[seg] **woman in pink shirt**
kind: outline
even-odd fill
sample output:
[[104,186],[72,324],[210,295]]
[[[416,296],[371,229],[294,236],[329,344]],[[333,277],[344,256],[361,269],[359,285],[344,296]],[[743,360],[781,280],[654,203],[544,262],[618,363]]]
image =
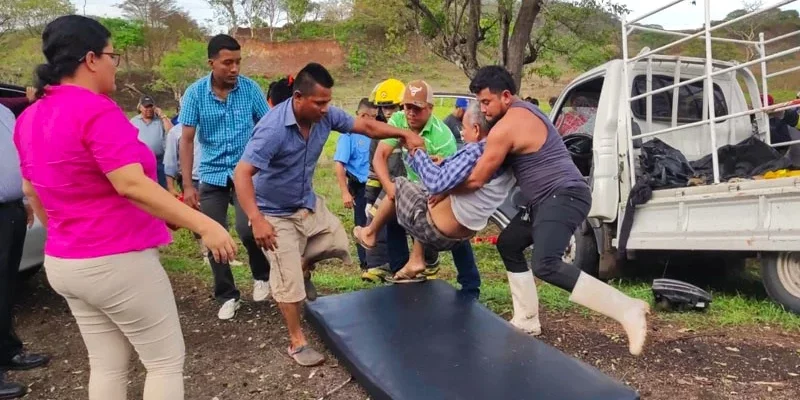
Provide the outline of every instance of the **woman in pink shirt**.
[[218,223],[178,201],[157,184],[155,159],[123,112],[107,95],[115,89],[115,74],[119,59],[111,44],[109,31],[94,19],[69,14],[48,23],[43,33],[43,52],[48,62],[36,68],[39,99],[19,117],[15,131],[15,143],[20,155],[24,191],[39,218],[49,228],[45,250],[45,267],[50,285],[66,299],[78,324],[88,351],[91,369],[88,394],[91,400],[126,400],[127,377],[131,343],[147,370],[143,399],[184,399],[183,368],[185,350],[176,305],[169,280],[159,261],[157,248],[171,242],[170,234],[164,221],[174,226],[187,228],[199,234],[215,257],[224,261],[234,258],[235,244],[227,231]]

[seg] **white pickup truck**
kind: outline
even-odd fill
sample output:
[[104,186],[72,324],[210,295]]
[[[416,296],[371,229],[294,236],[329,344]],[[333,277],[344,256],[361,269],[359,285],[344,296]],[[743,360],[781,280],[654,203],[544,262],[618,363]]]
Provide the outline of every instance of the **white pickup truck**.
[[[750,43],[759,49],[761,59],[741,64],[713,60],[707,45],[707,59],[656,55],[670,45],[652,51],[646,47],[635,57],[628,57],[626,42],[623,47],[624,59],[611,61],[581,75],[567,86],[555,104],[550,116],[560,131],[574,159],[591,183],[593,202],[587,225],[577,232],[567,255],[583,269],[608,278],[616,273],[619,238],[629,193],[638,174],[641,143],[657,138],[679,151],[691,162],[712,153],[712,148],[736,144],[753,136],[770,144],[768,113],[798,107],[797,102],[764,106],[759,83],[747,66],[760,64],[764,90],[768,78],[800,70],[796,67],[770,74],[766,70],[766,61],[798,51],[799,47],[770,56],[764,55],[767,42],[761,35],[760,42]],[[654,190],[649,201],[636,207],[626,249],[629,258],[651,251],[687,254],[713,254],[736,260],[757,256],[761,258],[763,283],[773,299],[795,313],[800,313],[800,177],[720,181],[718,164],[714,169],[716,180],[704,185]],[[631,30],[649,28],[623,21],[624,43]],[[710,37],[716,25],[695,35],[701,39],[707,33],[710,40],[731,41]],[[677,42],[695,39],[684,33],[673,33],[681,38]],[[712,96],[705,89],[710,82],[714,86]]]

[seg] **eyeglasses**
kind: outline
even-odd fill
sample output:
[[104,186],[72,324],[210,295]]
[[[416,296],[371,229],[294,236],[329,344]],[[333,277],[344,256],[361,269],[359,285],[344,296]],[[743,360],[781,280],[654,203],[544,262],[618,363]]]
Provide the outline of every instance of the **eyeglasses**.
[[[121,54],[117,53],[103,52],[99,53],[94,54],[107,55],[111,58],[115,65],[115,67],[118,67],[120,63],[121,59]],[[84,62],[86,59],[86,55],[82,57],[77,61],[80,63]]]

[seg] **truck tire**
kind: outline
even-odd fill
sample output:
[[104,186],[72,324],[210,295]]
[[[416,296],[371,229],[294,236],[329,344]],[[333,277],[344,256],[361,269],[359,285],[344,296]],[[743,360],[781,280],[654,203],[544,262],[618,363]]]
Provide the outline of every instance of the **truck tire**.
[[576,231],[571,239],[562,260],[575,266],[594,277],[598,277],[599,273],[599,254],[597,248],[597,244],[592,230],[585,221]]
[[800,314],[800,253],[796,252],[783,252],[779,253],[774,253],[764,256],[761,265],[761,272],[763,284],[767,292],[772,299],[783,306],[788,310],[796,314]]

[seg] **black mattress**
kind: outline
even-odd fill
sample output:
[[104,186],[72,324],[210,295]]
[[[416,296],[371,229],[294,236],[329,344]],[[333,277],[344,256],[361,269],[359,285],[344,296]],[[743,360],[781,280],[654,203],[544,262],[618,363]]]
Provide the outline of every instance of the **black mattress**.
[[436,399],[503,400],[507,399],[600,400],[631,400],[640,398],[633,390],[612,379],[593,367],[515,329],[507,322],[476,301],[460,294],[446,282],[436,280],[418,284],[401,284],[319,298],[306,304],[306,316],[328,346],[373,399],[417,400]]

